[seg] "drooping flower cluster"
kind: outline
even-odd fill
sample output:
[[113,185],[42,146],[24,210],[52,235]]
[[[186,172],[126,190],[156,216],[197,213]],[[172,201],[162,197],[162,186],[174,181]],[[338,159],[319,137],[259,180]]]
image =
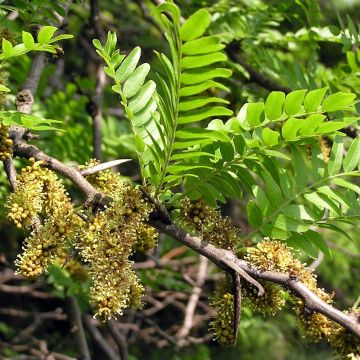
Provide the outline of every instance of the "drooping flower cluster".
[[192,201],[188,199],[183,199],[181,202],[180,217],[181,222],[192,231],[194,231],[202,238],[215,246],[232,251],[236,246],[238,239],[237,234],[237,230],[231,226],[231,220],[228,218],[223,218],[218,210],[210,207],[202,200]]
[[[39,276],[49,264],[60,259],[65,262],[68,256],[67,251],[70,245],[76,249],[87,266],[91,281],[90,296],[97,309],[96,314],[106,318],[121,314],[125,307],[141,307],[144,289],[132,268],[132,262],[128,259],[136,249],[147,250],[156,243],[157,233],[145,223],[153,207],[143,199],[142,192],[110,170],[106,170],[88,176],[88,180],[101,192],[110,198],[106,206],[96,207],[84,209],[81,218],[75,211],[71,201],[62,183],[52,171],[43,167],[43,163],[31,160],[31,165],[24,168],[18,178],[16,191],[10,195],[7,201],[8,218],[19,227],[32,229],[31,235],[25,240],[22,254],[18,256],[16,263],[19,273],[31,278]],[[84,278],[82,265],[78,264],[81,268],[81,278]],[[93,161],[86,166],[96,165]],[[77,265],[75,271],[80,270]]]
[[215,310],[215,314],[213,319],[210,323],[210,331],[213,333],[214,337],[220,344],[228,346],[233,345],[235,340],[235,336],[234,332],[235,328],[234,320],[234,296],[229,290],[228,284],[223,284],[223,286],[217,291],[212,299],[210,299],[210,306]]
[[[33,278],[39,276],[66,246],[66,241],[74,236],[73,228],[73,224],[80,220],[74,213],[72,204],[64,186],[59,178],[51,171],[41,166],[42,162],[35,162],[32,158],[31,165],[23,168],[17,179],[17,187],[15,191],[9,195],[6,205],[8,211],[7,218],[20,228],[32,228],[31,234],[25,241],[23,248],[23,253],[19,255],[16,261],[18,272],[27,277]],[[40,217],[43,218],[43,222],[40,221]]]
[[138,252],[141,252],[146,253],[157,246],[157,245],[159,234],[154,228],[144,223],[142,223],[139,228],[137,232],[137,240],[134,246],[134,250]]
[[[275,271],[288,274],[303,282],[308,288],[328,304],[332,303],[332,299],[333,295],[327,293],[322,289],[318,288],[316,278],[312,271],[297,259],[293,257],[291,250],[288,246],[280,241],[274,240],[264,240],[255,246],[248,249],[246,257],[247,261],[255,266],[261,271]],[[323,315],[315,312],[309,313],[308,312],[303,301],[295,296],[293,296],[294,310],[298,318],[299,324],[303,329],[308,340],[313,342],[317,342],[323,338],[329,337],[331,325],[329,320]]]
[[89,263],[89,273],[92,279],[92,286],[90,290],[90,295],[97,308],[97,315],[106,318],[122,313],[123,309],[130,306],[135,307],[141,307],[144,289],[131,267],[132,263],[129,259],[135,248],[139,237],[144,230],[144,224],[153,208],[142,197],[141,191],[131,186],[131,184],[121,179],[119,175],[109,170],[106,170],[86,177],[90,182],[105,195],[111,196],[112,201],[104,211],[99,211],[89,217],[89,221],[80,229],[75,246],[79,249],[84,260]]
[[[332,323],[331,333],[329,338],[329,342],[332,348],[340,355],[345,359],[360,359],[360,341],[357,337],[341,326],[335,323]],[[360,309],[359,308],[353,309],[344,312],[347,314],[351,313],[351,317],[352,316],[356,317],[358,322],[360,321]]]
[[263,287],[265,292],[263,296],[258,296],[258,289],[248,282],[244,281],[241,288],[242,292],[243,303],[251,307],[254,311],[263,315],[264,316],[273,316],[284,307],[285,303],[284,291],[278,286],[268,282],[264,281],[260,281],[260,283]]
[[329,161],[331,150],[331,145],[329,141],[326,137],[321,136],[318,141],[320,146],[320,148],[323,158],[324,163],[327,164]]
[[[332,304],[334,294],[325,293],[325,290],[318,287],[316,277],[313,272],[298,260],[294,258],[289,247],[280,241],[272,240],[265,240],[253,247],[248,249],[245,259],[250,263],[257,267],[260,271],[275,271],[288,274],[294,276],[298,280],[302,282],[315,294],[323,301],[328,304]],[[317,343],[322,339],[327,340],[337,353],[344,359],[356,359],[360,354],[360,341],[353,335],[340,325],[336,324],[320,313],[308,310],[303,300],[292,294],[293,308],[297,316],[298,322],[303,331],[308,341]],[[263,298],[254,299],[258,303],[271,296],[271,290],[269,296],[267,297],[268,290],[265,286],[265,294]],[[246,289],[251,285],[245,284],[243,287],[243,293],[245,297],[249,295]],[[357,310],[354,316],[359,316],[360,311]]]

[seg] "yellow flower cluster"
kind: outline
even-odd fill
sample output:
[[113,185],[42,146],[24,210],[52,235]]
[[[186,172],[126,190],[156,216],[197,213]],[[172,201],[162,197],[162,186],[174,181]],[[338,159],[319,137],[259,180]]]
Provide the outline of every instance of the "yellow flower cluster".
[[23,246],[23,253],[18,256],[15,262],[17,269],[17,273],[29,278],[35,278],[41,275],[50,263],[55,260],[59,253],[61,245],[58,238],[54,236],[53,229],[53,225],[51,221],[48,221],[38,230],[33,231],[30,237],[27,238]]
[[13,152],[12,148],[13,142],[9,137],[9,135],[8,130],[9,130],[8,126],[4,125],[5,124],[0,123],[0,160],[3,161],[7,159],[12,157]]
[[325,164],[328,163],[330,157],[331,149],[331,145],[326,137],[321,136],[318,141],[320,146],[320,149],[322,153],[323,159]]
[[139,228],[137,232],[137,240],[135,244],[134,249],[135,251],[140,252],[146,253],[155,247],[156,247],[159,235],[159,233],[152,227],[144,223],[142,223]]
[[263,315],[264,316],[273,316],[284,307],[285,303],[284,291],[280,287],[268,282],[264,281],[260,281],[260,283],[263,287],[265,292],[263,296],[258,296],[258,289],[246,281],[242,283],[242,297],[244,301],[244,304],[250,306],[254,311]]
[[[75,212],[65,187],[53,172],[43,167],[43,163],[32,160],[31,165],[24,168],[18,178],[18,188],[7,200],[8,218],[19,227],[33,227],[32,235],[25,240],[22,254],[18,256],[16,263],[19,273],[32,278],[40,275],[50,263],[61,259],[65,261],[68,248],[70,244],[78,250],[82,260],[86,263],[91,280],[90,296],[97,309],[96,314],[106,318],[121,314],[125,307],[141,307],[144,290],[132,268],[132,262],[128,259],[136,249],[146,251],[156,245],[157,233],[145,223],[148,219],[153,207],[144,200],[141,192],[110,169],[88,176],[88,180],[101,192],[112,199],[107,206],[101,208],[87,209],[84,214],[88,220],[82,220]],[[78,262],[76,266],[69,264],[69,269],[75,271],[83,279],[85,278],[82,264]],[[95,162],[90,162],[87,166],[95,165]],[[42,224],[40,218],[44,219]]]
[[218,210],[210,207],[202,200],[192,201],[188,199],[181,200],[180,218],[182,223],[192,231],[195,231],[201,238],[218,247],[229,250],[233,250],[236,246],[238,239],[237,234],[237,230],[231,226],[231,220],[228,218],[223,218]]
[[[23,253],[19,255],[16,261],[18,272],[27,277],[33,278],[38,276],[45,270],[49,263],[53,261],[66,246],[66,242],[72,238],[75,234],[74,229],[74,225],[81,221],[74,213],[73,207],[70,199],[62,183],[55,173],[41,166],[42,162],[36,162],[31,158],[31,165],[23,168],[17,179],[17,186],[16,191],[9,195],[6,205],[8,212],[7,216],[18,228],[30,228],[32,225],[34,228],[30,236],[25,241],[23,248]],[[39,219],[40,214],[44,220],[42,225]]]
[[[86,179],[95,187],[101,192],[113,198],[119,197],[119,192],[121,193],[125,182],[121,178],[119,174],[114,172],[110,169],[108,169],[86,176]],[[95,160],[91,160],[80,168],[87,168],[95,166],[99,164],[99,162]]]
[[281,241],[273,240],[264,240],[253,247],[249,247],[247,250],[247,254],[245,258],[249,263],[253,265],[261,271],[275,271],[285,273],[293,274],[297,276],[300,276],[304,270],[304,265],[299,260],[294,258],[290,248]]
[[[331,346],[336,352],[337,354],[341,355],[343,359],[360,359],[360,340],[344,328],[338,324],[332,323],[332,329],[331,334],[329,338],[329,342]],[[360,308],[356,309],[349,310],[353,313],[351,315],[358,318],[358,321],[360,321]],[[348,314],[350,312],[346,311],[344,312]]]
[[321,314],[316,312],[310,312],[306,308],[303,301],[295,296],[293,301],[294,305],[293,307],[300,327],[304,332],[305,337],[309,342],[316,343],[323,339],[328,339],[331,334],[331,322],[328,318]]
[[106,195],[111,196],[113,200],[106,209],[89,216],[89,221],[79,229],[79,234],[75,245],[80,251],[82,258],[89,263],[89,273],[92,280],[90,295],[97,309],[96,315],[106,318],[121,314],[126,307],[141,307],[144,289],[131,267],[132,263],[129,259],[135,248],[141,234],[146,230],[154,239],[154,234],[148,230],[144,223],[152,210],[152,206],[143,199],[141,191],[135,188],[129,183],[121,179],[119,175],[109,170],[106,170],[86,177],[90,182]]
[[235,340],[234,335],[234,295],[226,291],[222,290],[210,301],[210,305],[216,312],[214,318],[210,323],[210,329],[214,335],[214,337],[220,344],[228,346],[233,345]]
[[[245,259],[262,271],[275,271],[284,273],[295,276],[298,280],[302,282],[323,301],[328,304],[332,304],[334,294],[329,294],[317,286],[317,280],[313,272],[292,255],[291,250],[288,246],[279,241],[273,240],[264,240],[253,248],[249,248]],[[353,353],[359,352],[359,341],[356,345],[356,339],[340,326],[336,325],[322,314],[315,312],[310,312],[306,307],[302,299],[292,295],[294,311],[297,316],[298,322],[304,333],[308,341],[317,343],[322,339],[327,339],[338,353],[343,356]],[[354,342],[352,344],[351,338]]]

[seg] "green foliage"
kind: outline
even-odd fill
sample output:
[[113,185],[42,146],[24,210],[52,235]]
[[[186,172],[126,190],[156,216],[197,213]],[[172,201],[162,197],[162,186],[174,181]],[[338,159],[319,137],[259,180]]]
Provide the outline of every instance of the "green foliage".
[[85,309],[89,307],[89,286],[88,282],[80,281],[73,278],[70,273],[59,264],[54,264],[49,267],[47,281],[48,283],[53,285],[54,287],[53,293],[60,298],[64,299],[67,297],[76,296],[79,301],[81,306]]
[[17,125],[25,127],[32,130],[44,131],[45,130],[61,130],[50,125],[63,122],[59,120],[47,119],[37,116],[9,110],[10,111],[0,111],[0,117],[3,124],[8,126],[13,125]]
[[136,148],[141,166],[142,172],[144,172],[147,163],[146,144],[158,141],[160,135],[157,120],[158,114],[156,110],[157,106],[154,96],[156,86],[154,82],[150,80],[144,84],[147,75],[150,69],[150,65],[146,63],[137,66],[140,59],[141,51],[139,47],[134,48],[127,57],[115,49],[117,42],[116,34],[109,32],[104,47],[99,40],[94,40],[93,43],[96,48],[97,53],[104,59],[107,65],[104,69],[105,73],[113,79],[115,84],[112,88],[115,92],[119,94],[127,116],[131,122]]
[[[119,93],[127,115],[131,122],[144,180],[149,181],[160,195],[181,183],[184,189],[182,193],[173,195],[170,202],[186,196],[192,199],[204,198],[211,206],[216,206],[216,201],[226,202],[226,198],[241,198],[245,192],[254,198],[247,203],[248,222],[255,228],[245,236],[245,240],[264,236],[286,240],[292,245],[303,250],[311,256],[316,256],[316,248],[330,256],[326,243],[314,228],[325,228],[341,232],[338,222],[357,219],[357,187],[346,179],[350,176],[358,175],[359,152],[357,139],[351,145],[347,154],[344,158],[341,129],[357,121],[358,117],[353,116],[356,94],[339,92],[326,96],[327,87],[308,91],[304,89],[293,91],[288,94],[278,91],[271,92],[265,102],[254,102],[243,105],[237,116],[226,121],[212,118],[232,116],[232,112],[224,106],[229,103],[216,93],[216,89],[228,90],[219,80],[230,77],[232,73],[228,69],[214,65],[227,59],[222,50],[224,46],[218,37],[204,35],[211,22],[210,13],[204,9],[198,10],[181,25],[179,8],[174,3],[166,3],[157,7],[170,49],[171,57],[156,52],[162,71],[156,74],[156,85],[152,80],[143,85],[150,68],[148,64],[138,65],[141,50],[137,47],[126,57],[116,50],[116,35],[110,33],[104,46],[94,39],[94,45],[107,64],[104,71],[115,80],[114,91]],[[336,136],[329,160],[323,157],[316,141],[319,136]],[[310,159],[306,159],[302,149],[304,144],[310,144],[311,150]],[[137,114],[146,108],[146,121],[140,121]],[[171,14],[171,21],[164,13]]]
[[36,43],[31,33],[24,31],[22,33],[22,37],[23,43],[13,46],[11,42],[4,38],[2,40],[2,52],[0,55],[0,60],[6,60],[10,58],[20,56],[25,54],[31,51],[44,51],[52,53],[56,53],[57,45],[53,45],[55,42],[66,39],[69,39],[73,37],[73,35],[67,34],[62,34],[54,37],[54,34],[57,30],[57,28],[53,26],[44,26],[39,32],[37,36],[37,41]]

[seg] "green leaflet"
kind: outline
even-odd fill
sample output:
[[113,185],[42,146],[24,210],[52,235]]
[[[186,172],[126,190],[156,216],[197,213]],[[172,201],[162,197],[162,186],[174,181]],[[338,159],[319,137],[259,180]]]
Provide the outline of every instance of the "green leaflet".
[[137,94],[140,90],[150,69],[150,65],[146,63],[141,65],[128,77],[128,78],[125,82],[123,88],[123,93],[125,97],[130,98]]
[[264,128],[262,131],[262,136],[263,140],[266,144],[270,146],[274,146],[278,144],[280,135],[277,131],[274,131],[268,128]]
[[284,110],[287,115],[294,115],[300,113],[302,108],[303,101],[305,96],[306,90],[299,90],[291,92],[286,96],[284,106]]
[[52,53],[56,53],[58,46],[52,44],[58,41],[66,39],[70,39],[74,36],[69,34],[63,34],[58,36],[52,37],[57,30],[57,28],[52,26],[43,26],[40,30],[37,37],[37,43],[31,34],[31,33],[23,31],[22,36],[23,43],[18,44],[13,46],[11,42],[4,38],[2,38],[2,53],[0,53],[0,61],[7,60],[7,59],[23,55],[31,51],[43,51]]
[[37,41],[41,44],[48,44],[50,40],[53,36],[57,28],[53,26],[43,26],[40,30],[37,36]]
[[343,163],[344,171],[349,172],[354,170],[354,169],[358,167],[360,159],[360,138],[356,138],[352,143],[344,159]]
[[262,212],[253,200],[249,200],[246,207],[247,211],[248,220],[250,224],[251,225],[255,227],[260,226],[261,226],[263,219]]
[[182,69],[186,70],[187,69],[192,69],[199,68],[213,64],[219,62],[225,61],[227,60],[227,56],[221,52],[216,52],[210,54],[194,56],[190,56],[184,57],[181,61],[181,65]]
[[141,50],[138,46],[131,51],[131,52],[125,59],[116,71],[116,78],[120,83],[126,80],[135,69],[139,61],[141,54]]
[[188,112],[184,115],[178,117],[178,124],[184,124],[191,123],[217,116],[230,116],[232,115],[232,111],[220,106],[213,106],[211,107],[204,107],[200,109],[193,110]]
[[183,41],[190,41],[198,38],[203,35],[207,28],[210,24],[211,19],[210,15],[208,11],[204,9],[201,9],[189,17],[181,27],[180,30],[180,36]]
[[261,123],[265,120],[264,115],[264,105],[263,101],[258,103],[251,103],[247,104],[246,113],[246,118],[249,124],[252,125],[257,125]]
[[210,88],[218,88],[229,92],[229,88],[228,88],[224,85],[218,82],[210,80],[201,83],[193,86],[189,86],[181,88],[179,94],[180,97],[183,97],[195,95],[201,93]]
[[334,175],[338,173],[341,167],[343,159],[344,146],[342,137],[336,136],[334,140],[328,164],[328,171],[329,175]]
[[324,112],[331,112],[346,109],[351,105],[352,105],[356,97],[356,95],[351,93],[343,93],[340,92],[330,95],[324,100],[322,104],[322,108]]
[[[231,76],[231,71],[218,65],[227,59],[226,55],[221,51],[224,47],[217,36],[203,36],[210,23],[211,17],[207,10],[201,9],[187,19],[181,27],[174,20],[174,13],[172,21],[165,20],[168,31],[166,37],[169,43],[172,57],[168,59],[161,54],[157,54],[162,66],[162,75],[158,74],[157,81],[159,111],[161,115],[160,120],[162,127],[165,131],[164,136],[165,141],[160,178],[160,182],[157,186],[157,193],[163,188],[169,188],[179,178],[170,178],[168,174],[176,169],[178,175],[183,174],[189,188],[192,177],[187,174],[199,176],[211,172],[214,162],[222,161],[221,156],[224,155],[229,160],[234,153],[230,137],[226,135],[227,130],[221,131],[210,129],[203,130],[199,122],[206,121],[211,123],[212,118],[222,116],[228,117],[232,115],[232,111],[221,105],[229,102],[217,96],[215,92],[218,89],[228,91],[227,87],[218,80]],[[221,201],[225,200],[221,191],[229,191],[230,185],[226,182],[219,183],[220,192],[213,184],[216,174],[210,176],[195,193],[189,190],[192,196],[202,194],[210,204],[209,193],[213,192],[215,197]],[[182,159],[181,153],[194,162],[183,167],[173,161]],[[214,143],[220,149],[217,155],[213,148]],[[210,96],[207,90],[211,90],[212,94]],[[167,185],[166,180],[172,181]],[[165,9],[159,8],[162,13]],[[192,159],[190,153],[194,154]]]
[[149,81],[144,84],[147,75],[150,69],[150,65],[146,63],[137,66],[139,62],[141,51],[139,47],[134,48],[128,56],[121,55],[116,48],[117,39],[115,33],[109,32],[107,38],[106,42],[103,46],[96,38],[93,43],[96,48],[99,55],[103,58],[107,65],[104,69],[108,76],[112,77],[115,83],[112,89],[119,94],[127,116],[131,123],[137,152],[141,167],[142,175],[149,178],[156,183],[160,179],[158,173],[161,172],[164,142],[164,133],[165,124],[159,124],[160,117],[157,111],[158,105],[155,99],[156,85],[154,81]]
[[232,73],[231,70],[224,68],[216,68],[214,69],[210,67],[208,68],[204,68],[188,70],[181,74],[180,78],[182,85],[191,85],[205,82],[206,80],[210,80],[216,78],[226,78],[230,77]]
[[147,105],[152,97],[155,91],[156,87],[156,85],[154,81],[149,81],[143,86],[142,86],[140,90],[136,96],[130,100],[129,104],[129,108],[135,113],[139,112],[140,110],[144,108],[144,104]]
[[323,88],[314,90],[309,92],[306,96],[304,102],[304,108],[306,112],[310,112],[317,111],[327,91],[327,86]]
[[219,38],[216,36],[208,36],[206,37],[202,37],[202,38],[186,42],[183,46],[182,49],[182,53],[185,55],[195,55],[216,52],[223,49],[226,46],[219,42]]
[[324,253],[324,255],[329,257],[330,258],[331,258],[331,254],[330,250],[325,241],[320,234],[314,231],[310,230],[309,230],[304,234],[303,234],[309,241],[315,245],[318,249]]
[[299,130],[300,135],[306,136],[310,136],[314,134],[316,129],[318,128],[321,123],[326,119],[325,115],[319,114],[312,114],[304,120],[303,121]]
[[179,105],[178,110],[181,112],[183,112],[196,109],[201,107],[210,103],[221,103],[226,104],[230,103],[226,100],[221,98],[215,97],[204,97],[198,96],[200,97],[193,97],[181,102]]
[[63,122],[59,120],[47,119],[41,117],[12,110],[3,110],[5,111],[0,111],[0,115],[1,123],[8,126],[15,125],[22,126],[31,130],[61,130],[50,126],[53,124],[58,124]]
[[188,129],[178,130],[176,133],[176,138],[183,140],[196,139],[211,139],[214,141],[230,142],[230,141],[229,137],[225,134],[219,131],[209,130],[197,128],[190,128]]
[[271,93],[270,94],[265,103],[265,111],[266,117],[270,120],[275,120],[282,116],[283,110],[283,106],[285,98],[285,94],[282,92],[275,91]]

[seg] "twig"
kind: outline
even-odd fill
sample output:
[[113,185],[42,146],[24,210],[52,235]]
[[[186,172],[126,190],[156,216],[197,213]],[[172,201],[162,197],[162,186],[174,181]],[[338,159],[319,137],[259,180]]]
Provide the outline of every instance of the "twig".
[[[281,284],[299,296],[303,299],[308,309],[321,313],[343,326],[355,335],[360,337],[360,325],[352,318],[322,301],[302,283],[290,279],[289,275],[273,272],[259,272],[257,268],[253,268],[247,263],[237,258],[232,252],[217,248],[196,237],[190,235],[184,230],[172,224],[165,223],[159,220],[154,219],[150,219],[149,223],[154,227],[178,240],[198,253],[206,257],[222,268],[226,271],[236,271],[242,277],[258,288],[260,296],[264,292],[263,288],[255,279],[262,279]],[[46,166],[70,179],[85,195],[90,202],[97,204],[101,204],[110,200],[98,191],[75,169],[64,164],[58,160],[47,155],[34,146],[28,145],[21,141],[15,146],[14,153],[25,158],[33,157],[37,160],[44,160]]]
[[149,13],[149,10],[143,0],[135,0],[141,11],[143,19],[158,30],[160,34],[164,37],[164,32],[162,28],[160,26]]
[[352,307],[353,310],[355,310],[359,307],[360,301],[360,294],[359,296],[355,302]]
[[97,173],[98,172],[114,167],[127,162],[132,161],[132,159],[120,159],[116,160],[110,161],[103,163],[101,163],[85,169],[79,171],[82,176],[85,176]]
[[35,298],[42,299],[50,299],[55,298],[55,295],[49,293],[33,290],[34,289],[30,286],[16,286],[10,285],[0,284],[0,292],[7,293],[19,294],[28,295]]
[[109,331],[117,345],[120,355],[120,360],[128,360],[128,350],[125,337],[121,334],[116,325],[116,321],[112,319],[111,319],[107,322],[107,326]]
[[110,347],[109,345],[104,338],[101,333],[97,328],[94,322],[94,321],[90,315],[86,314],[85,316],[84,314],[84,323],[87,329],[91,335],[96,344],[99,346],[108,359],[113,360],[118,360],[118,356],[115,353]]
[[90,26],[95,30],[95,34],[103,44],[104,40],[105,42],[105,34],[103,29],[100,25],[100,12],[98,0],[90,0]]
[[[326,316],[337,323],[341,325],[356,336],[360,338],[360,324],[353,318],[331,306],[323,301],[311,291],[301,282],[296,280],[292,280],[290,276],[286,274],[268,271],[262,272],[248,264],[246,261],[238,259],[233,253],[223,249],[219,249],[212,245],[204,243],[198,238],[190,235],[183,230],[174,225],[170,225],[164,224],[158,221],[152,221],[151,224],[159,230],[165,233],[201,254],[205,256],[222,268],[226,267],[238,271],[240,269],[248,274],[251,279],[255,278],[277,283],[285,287],[303,299],[306,306],[309,310],[318,312]],[[241,272],[240,276],[244,277]]]
[[177,346],[177,340],[159,327],[155,322],[150,319],[145,317],[144,320],[147,323],[155,329],[159,334],[160,335],[167,340],[172,344],[176,346]]
[[[95,196],[100,194],[77,170],[72,167],[66,165],[54,158],[47,155],[43,152],[33,145],[29,145],[21,141],[14,144],[14,154],[21,157],[26,158],[33,158],[38,161],[43,159],[45,166],[70,179],[87,197],[91,201]],[[16,139],[18,135],[14,135],[14,139]]]
[[208,264],[208,260],[205,256],[200,256],[199,267],[197,277],[191,294],[186,308],[184,321],[183,325],[179,330],[176,335],[177,338],[181,339],[186,337],[190,332],[192,328],[194,315],[199,298],[206,278]]
[[324,254],[320,251],[319,250],[318,257],[309,265],[309,269],[314,270],[316,270],[321,264],[324,259]]
[[24,339],[28,338],[38,327],[41,323],[41,322],[40,318],[35,315],[34,321],[24,329],[23,329],[10,341],[14,344],[16,344],[20,342]]
[[[22,112],[27,114],[31,114],[32,108],[34,101],[34,95],[36,92],[40,79],[42,73],[45,67],[46,63],[46,53],[39,53],[35,58],[32,64],[28,77],[23,85],[22,90],[18,94],[16,100],[16,108],[18,112]],[[5,171],[13,191],[16,189],[16,169],[12,158],[11,158],[4,161],[4,165]],[[25,129],[21,128],[17,126],[12,126],[9,132],[10,138],[15,129],[19,134],[21,140],[25,134]],[[18,131],[16,130],[20,130],[20,134]]]
[[77,297],[73,296],[68,299],[68,303],[69,319],[71,327],[70,333],[74,335],[75,341],[78,351],[78,359],[83,360],[90,360],[91,358],[89,349],[87,343],[86,339],[81,316],[81,311],[78,304]]
[[198,253],[208,258],[225,271],[235,271],[247,281],[257,288],[260,297],[264,294],[264,289],[258,282],[238,265],[236,261],[236,256],[232,252],[217,248],[213,245],[209,244],[197,237],[192,236],[182,229],[173,224],[165,224],[157,220],[150,220],[149,223],[154,227],[180,241],[184,244]]
[[[0,308],[0,314],[6,316],[16,317],[21,318],[26,318],[33,317],[34,314],[32,312],[21,310],[10,308]],[[49,320],[63,321],[67,320],[67,315],[63,313],[60,312],[54,311],[39,313],[37,314],[40,319]]]
[[[27,90],[29,92],[34,96],[37,91],[38,85],[42,74],[47,62],[47,56],[45,52],[39,52],[34,59],[28,76],[22,87],[22,91],[18,94],[17,100],[20,104],[17,106],[19,111],[29,114],[32,110],[33,98],[31,104],[28,102],[23,102],[21,96],[23,91]],[[18,107],[22,103],[22,108]],[[20,94],[20,99],[19,97]]]

